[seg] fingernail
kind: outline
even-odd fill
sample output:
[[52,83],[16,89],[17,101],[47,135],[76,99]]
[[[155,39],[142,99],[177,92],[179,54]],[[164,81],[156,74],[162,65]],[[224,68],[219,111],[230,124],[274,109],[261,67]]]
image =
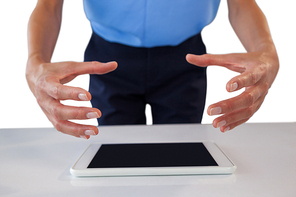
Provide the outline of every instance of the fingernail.
[[210,110],[210,115],[217,115],[221,113],[222,111],[221,107],[216,107],[211,109]]
[[230,127],[226,127],[223,132],[226,132],[230,130]]
[[81,134],[80,138],[84,139],[88,139],[87,138],[86,136],[82,136]]
[[232,83],[230,87],[230,91],[234,91],[238,88],[238,84],[239,83],[236,82]]
[[79,94],[78,96],[80,100],[84,101],[88,101],[89,100],[86,94]]
[[89,112],[88,114],[87,112],[87,116],[86,114],[87,118],[91,119],[95,118],[99,118],[99,116],[97,112]]
[[86,130],[85,133],[85,135],[96,135],[94,131],[92,130]]
[[225,125],[226,125],[226,121],[224,120],[217,123],[217,128],[221,127]]

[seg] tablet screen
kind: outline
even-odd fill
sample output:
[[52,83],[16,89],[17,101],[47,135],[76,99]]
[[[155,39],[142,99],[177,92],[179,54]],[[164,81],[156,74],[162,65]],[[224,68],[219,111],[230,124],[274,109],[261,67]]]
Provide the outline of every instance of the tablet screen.
[[218,166],[218,165],[206,148],[203,143],[150,143],[148,144],[103,144],[98,151],[89,165],[88,168],[117,168],[140,167],[175,167],[182,166],[186,167],[191,166]]

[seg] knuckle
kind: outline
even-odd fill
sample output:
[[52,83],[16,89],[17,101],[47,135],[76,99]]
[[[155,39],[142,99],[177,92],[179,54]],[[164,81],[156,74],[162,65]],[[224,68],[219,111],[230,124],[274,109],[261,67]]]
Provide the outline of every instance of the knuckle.
[[75,127],[74,129],[73,127],[72,134],[73,135],[78,137],[84,135],[84,133],[81,128]]
[[234,80],[237,82],[239,88],[240,87],[244,87],[244,82],[242,78],[238,77]]
[[248,93],[246,96],[246,105],[250,106],[251,105],[255,102],[255,98],[253,94],[252,93]]
[[268,73],[268,71],[266,67],[262,65],[259,65],[256,69],[251,72],[250,73],[249,75],[251,83],[254,84],[255,84],[262,78],[266,78]]
[[267,67],[262,64],[258,67],[258,68],[260,72],[262,75],[267,73],[268,69]]
[[230,124],[236,122],[236,120],[235,116],[231,115],[229,117],[228,115],[226,120],[227,124]]
[[55,86],[55,87],[52,88],[51,93],[52,97],[56,99],[60,98],[59,97],[59,91],[60,93],[59,89],[61,88]]
[[249,118],[249,117],[253,116],[254,112],[255,114],[254,108],[255,107],[251,106],[247,108],[246,107],[246,112],[245,112],[247,117]]
[[232,102],[225,102],[224,104],[223,102],[222,109],[225,109],[222,111],[226,112],[229,112],[234,110],[234,104],[233,106]]
[[251,83],[254,84],[257,82],[257,75],[253,72],[251,72],[250,75]]
[[53,124],[56,130],[62,132],[62,123],[59,121],[54,121]]
[[265,91],[267,93],[270,87],[269,83],[268,82],[264,82],[266,83],[263,83],[263,88]]
[[85,119],[89,118],[87,117],[87,113],[90,111],[88,109],[83,107],[79,107],[79,108],[76,109],[78,110],[73,110],[73,115],[75,118],[76,119]]
[[261,67],[261,69],[262,77],[265,78],[268,76],[268,69],[265,67]]
[[75,119],[82,119],[82,112],[80,110],[76,110],[72,112],[74,114],[72,114],[74,118]]
[[54,118],[58,120],[62,119],[59,106],[55,105],[53,106],[52,106],[51,110],[51,114]]

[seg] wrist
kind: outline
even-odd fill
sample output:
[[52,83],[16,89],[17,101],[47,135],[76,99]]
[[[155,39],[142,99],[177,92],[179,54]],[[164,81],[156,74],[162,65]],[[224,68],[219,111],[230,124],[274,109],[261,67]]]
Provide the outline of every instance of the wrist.
[[271,41],[268,41],[264,42],[260,43],[262,44],[257,45],[257,47],[253,50],[249,52],[258,52],[262,54],[262,56],[269,59],[269,63],[270,61],[276,66],[280,65],[279,64],[279,61],[278,56],[274,43]]
[[277,74],[279,70],[279,60],[277,52],[274,44],[272,43],[265,43],[267,44],[262,44],[259,51],[257,52],[261,52],[261,60],[266,63],[269,67],[268,69],[269,73],[269,77],[270,86],[271,86],[276,77]]
[[26,79],[30,89],[35,96],[35,86],[36,82],[40,75],[40,66],[44,63],[46,63],[41,56],[36,54],[31,54],[33,55],[29,55],[27,62],[26,69]]

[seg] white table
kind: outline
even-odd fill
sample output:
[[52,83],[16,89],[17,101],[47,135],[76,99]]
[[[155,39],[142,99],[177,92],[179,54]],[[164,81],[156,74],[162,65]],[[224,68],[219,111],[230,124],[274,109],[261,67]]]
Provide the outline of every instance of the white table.
[[[232,131],[224,134],[210,125],[170,125],[148,126],[118,126],[100,127],[99,135],[88,140],[79,139],[59,133],[54,128],[30,129],[0,129],[0,196],[28,196],[32,197],[61,196],[102,196],[107,197],[112,196],[143,197],[148,196],[154,197],[158,196],[173,197],[178,196],[182,197],[191,196],[244,196],[248,197],[252,196],[285,196],[296,197],[296,123],[273,123],[271,124],[245,124]],[[195,141],[212,140],[216,142],[237,166],[236,172],[231,175],[174,176],[119,177],[112,177],[78,178],[70,176],[69,169],[89,144],[95,142],[144,142]]]

